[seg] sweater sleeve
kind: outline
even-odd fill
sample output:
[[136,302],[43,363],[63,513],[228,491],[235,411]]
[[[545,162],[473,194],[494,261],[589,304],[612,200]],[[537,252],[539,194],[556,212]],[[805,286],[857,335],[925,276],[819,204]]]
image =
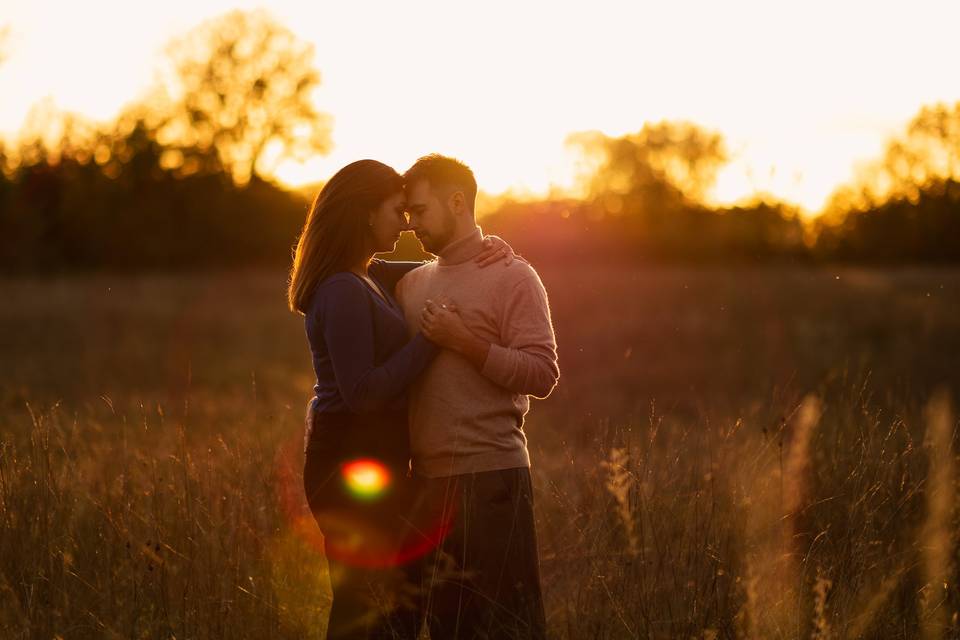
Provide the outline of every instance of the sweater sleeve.
[[322,302],[323,337],[341,395],[349,410],[359,413],[375,411],[404,392],[409,385],[424,369],[438,352],[438,347],[418,333],[385,362],[376,363],[374,359],[374,326],[370,300],[361,283],[342,278],[327,283]]
[[481,373],[495,383],[514,392],[544,398],[549,395],[559,379],[556,345],[546,292],[536,272],[530,267],[527,275],[514,285],[504,300],[504,310],[501,315],[501,334],[504,344],[491,344]]

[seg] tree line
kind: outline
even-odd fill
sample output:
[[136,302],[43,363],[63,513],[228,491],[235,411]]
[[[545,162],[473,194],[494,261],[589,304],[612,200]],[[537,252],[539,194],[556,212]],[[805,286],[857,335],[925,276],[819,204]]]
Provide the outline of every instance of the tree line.
[[313,107],[312,94],[321,81],[312,61],[312,49],[265,13],[236,11],[206,22],[171,43],[159,83],[140,101],[128,106],[112,123],[96,124],[41,104],[31,114],[17,142],[0,147],[0,267],[9,271],[55,271],[82,268],[123,269],[141,268],[156,269],[260,265],[286,262],[309,205],[306,196],[283,189],[264,177],[284,157],[304,157],[326,151],[330,145],[329,118]]
[[960,262],[960,105],[925,106],[908,125],[904,133],[889,141],[882,157],[862,169],[854,181],[837,189],[823,212],[810,223],[794,205],[761,197],[734,207],[710,207],[703,198],[728,157],[723,138],[687,122],[664,122],[645,125],[638,133],[612,138],[595,132],[575,134],[569,142],[581,146],[595,168],[587,177],[585,199],[505,203],[485,222],[485,228],[512,240],[518,251],[537,260],[564,259],[667,261],[711,263],[802,263],[851,262],[871,264],[950,263]]
[[[266,13],[236,11],[205,23],[170,44],[165,71],[155,89],[108,124],[97,124],[39,105],[15,142],[0,145],[0,267],[4,271],[197,268],[287,264],[313,194],[287,191],[266,178],[281,159],[324,153],[330,148],[330,118],[316,110],[311,96],[321,81],[312,61],[312,49]],[[638,132],[613,138],[597,132],[580,132],[569,138],[593,167],[583,178],[583,197],[522,201],[502,200],[481,215],[481,226],[508,239],[520,253],[534,260],[732,262],[794,262],[847,261],[880,263],[957,262],[960,255],[960,105],[925,106],[875,163],[864,168],[853,183],[838,188],[823,213],[811,224],[793,205],[760,196],[740,206],[714,207],[705,198],[728,154],[722,135],[686,122],[647,123]],[[415,240],[404,238],[396,257],[420,257]]]

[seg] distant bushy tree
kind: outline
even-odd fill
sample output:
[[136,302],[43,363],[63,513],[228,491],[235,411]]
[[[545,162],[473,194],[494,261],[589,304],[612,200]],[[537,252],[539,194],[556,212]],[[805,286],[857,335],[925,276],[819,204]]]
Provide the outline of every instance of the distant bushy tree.
[[638,132],[618,137],[611,137],[599,132],[582,132],[568,136],[568,143],[580,148],[594,169],[585,179],[587,190],[593,196],[607,199],[606,205],[613,208],[613,213],[628,212],[628,208],[664,204],[666,199],[677,201],[684,199],[701,203],[714,182],[719,168],[729,160],[723,137],[719,134],[705,130],[691,123],[663,121],[655,124],[648,123]]
[[831,217],[818,220],[816,236],[816,255],[823,259],[857,262],[890,263],[955,263],[960,260],[960,181],[948,179],[929,182],[910,197],[901,195],[860,209],[845,210]]
[[263,11],[234,11],[204,23],[169,45],[168,52],[172,68],[170,91],[173,101],[169,120],[163,127],[164,135],[183,147],[183,162],[200,164],[189,154],[199,151],[205,164],[212,157],[208,152],[213,150],[224,170],[239,184],[269,172],[268,159],[277,160],[287,157],[303,158],[328,151],[330,144],[330,120],[314,106],[313,95],[320,82],[320,75],[313,65],[313,48]]
[[52,144],[35,135],[23,138],[13,153],[17,163],[0,185],[0,268],[19,271],[59,271],[73,269],[104,268],[130,270],[285,264],[306,212],[307,199],[255,176],[240,188],[225,173],[203,172],[184,175],[164,165],[163,156],[169,150],[159,142],[161,135],[142,107],[130,108],[114,122],[90,132],[70,115],[44,120],[62,134],[58,142]]
[[903,132],[889,141],[881,158],[862,169],[854,181],[837,189],[816,224],[816,254],[826,259],[885,262],[960,261],[960,102],[953,105],[939,104],[923,107],[910,121]]
[[329,120],[313,107],[312,94],[320,79],[313,65],[311,48],[263,12],[234,12],[205,23],[171,45],[172,91],[158,89],[123,110],[112,122],[99,125],[57,110],[51,103],[42,103],[33,110],[17,142],[0,150],[0,270],[51,271],[80,268],[154,269],[286,263],[306,213],[307,201],[301,194],[288,192],[265,179],[267,160],[326,151],[329,145]]
[[717,210],[705,202],[720,169],[729,159],[723,136],[688,122],[663,122],[645,125],[640,131],[615,138],[598,132],[584,132],[569,136],[568,143],[581,148],[589,170],[582,178],[587,201],[532,204],[506,203],[485,224],[513,242],[516,233],[531,234],[518,243],[539,259],[577,255],[610,260],[747,261],[802,258],[806,253],[803,222],[796,210],[780,203],[758,200],[752,204]]

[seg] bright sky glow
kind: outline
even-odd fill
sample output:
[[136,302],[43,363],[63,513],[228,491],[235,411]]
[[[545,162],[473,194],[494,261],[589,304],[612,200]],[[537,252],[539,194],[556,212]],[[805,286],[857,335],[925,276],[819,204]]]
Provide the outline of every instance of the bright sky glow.
[[[960,4],[949,0],[872,1],[729,0],[725,2],[493,1],[474,3],[442,1],[309,3],[292,0],[273,0],[267,8],[299,36],[314,43],[323,84],[317,95],[318,108],[333,115],[335,148],[329,156],[278,168],[278,177],[292,185],[321,180],[355,158],[374,157],[403,170],[420,155],[435,151],[458,156],[473,167],[483,190],[493,193],[511,189],[536,195],[572,184],[576,157],[563,143],[568,132],[595,129],[614,135],[640,130],[645,120],[687,119],[723,133],[735,158],[721,174],[712,197],[728,203],[762,190],[816,211],[835,186],[849,179],[856,163],[879,155],[886,137],[898,131],[923,104],[960,100],[960,84],[954,83]],[[48,96],[60,107],[106,120],[150,86],[164,43],[205,19],[234,8],[254,8],[268,3],[219,0],[175,0],[151,4],[89,0],[85,3],[0,0],[0,24],[12,29],[6,59],[0,66],[0,133],[15,134],[33,104]]]

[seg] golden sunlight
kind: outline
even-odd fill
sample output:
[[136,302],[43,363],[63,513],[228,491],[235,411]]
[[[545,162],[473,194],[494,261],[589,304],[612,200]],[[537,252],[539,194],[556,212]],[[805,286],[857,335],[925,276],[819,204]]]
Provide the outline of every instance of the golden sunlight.
[[[289,187],[319,182],[349,161],[362,157],[380,158],[402,171],[420,155],[436,151],[460,157],[474,167],[484,192],[537,196],[574,188],[577,158],[562,143],[568,134],[589,129],[620,136],[662,119],[689,120],[721,132],[733,153],[707,196],[715,204],[733,203],[763,192],[799,204],[809,213],[818,212],[829,194],[852,175],[857,163],[876,155],[886,138],[923,103],[960,98],[943,80],[951,57],[949,27],[960,12],[955,5],[929,0],[908,13],[867,2],[790,4],[742,0],[716,6],[697,3],[591,3],[589,12],[572,4],[495,2],[467,12],[433,0],[401,6],[359,2],[332,8],[289,1],[271,3],[269,11],[312,45],[321,83],[313,99],[316,110],[332,115],[332,151],[326,156],[272,162],[271,173]],[[59,108],[107,120],[149,88],[165,44],[203,19],[233,8],[252,9],[258,3],[221,1],[172,3],[156,16],[117,2],[59,6],[55,22],[40,5],[21,3],[7,11],[8,54],[0,69],[0,130],[10,137],[21,127],[32,105],[48,95]],[[70,56],[48,56],[51,41]],[[871,29],[858,28],[869,14]],[[886,45],[895,36],[899,46]]]

